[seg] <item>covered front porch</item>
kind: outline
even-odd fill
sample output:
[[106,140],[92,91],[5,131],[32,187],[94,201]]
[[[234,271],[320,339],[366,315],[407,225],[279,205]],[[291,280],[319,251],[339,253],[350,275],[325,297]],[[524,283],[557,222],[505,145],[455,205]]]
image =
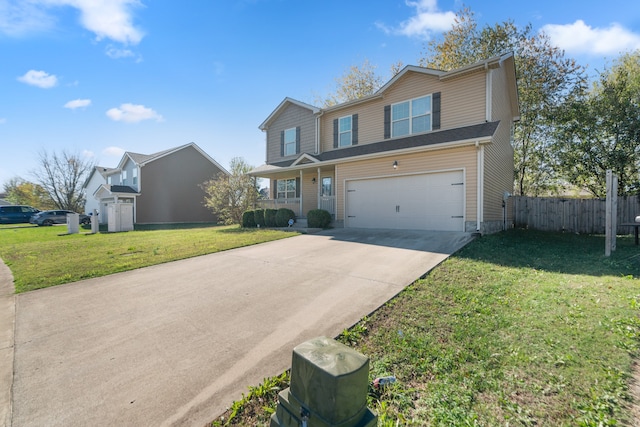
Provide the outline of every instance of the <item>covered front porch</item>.
[[335,218],[336,209],[335,182],[335,166],[326,167],[287,168],[287,170],[269,171],[254,171],[255,176],[269,180],[269,199],[258,199],[257,208],[272,209],[286,208],[290,209],[295,213],[297,218],[306,218],[308,211],[315,209],[322,209],[327,211]]

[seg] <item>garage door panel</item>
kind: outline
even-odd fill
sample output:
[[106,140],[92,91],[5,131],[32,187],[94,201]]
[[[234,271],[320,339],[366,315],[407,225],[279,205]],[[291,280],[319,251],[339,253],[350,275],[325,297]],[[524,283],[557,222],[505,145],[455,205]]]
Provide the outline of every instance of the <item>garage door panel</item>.
[[464,188],[462,171],[414,175],[386,178],[348,181],[347,186],[345,227],[372,228],[419,229],[457,231],[464,231]]

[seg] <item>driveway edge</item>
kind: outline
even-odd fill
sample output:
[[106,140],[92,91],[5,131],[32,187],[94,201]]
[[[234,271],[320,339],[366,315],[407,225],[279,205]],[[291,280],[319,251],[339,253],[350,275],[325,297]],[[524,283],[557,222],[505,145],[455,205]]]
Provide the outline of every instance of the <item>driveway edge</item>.
[[12,425],[12,397],[14,366],[15,309],[15,300],[13,278],[11,271],[0,258],[0,426],[9,427]]

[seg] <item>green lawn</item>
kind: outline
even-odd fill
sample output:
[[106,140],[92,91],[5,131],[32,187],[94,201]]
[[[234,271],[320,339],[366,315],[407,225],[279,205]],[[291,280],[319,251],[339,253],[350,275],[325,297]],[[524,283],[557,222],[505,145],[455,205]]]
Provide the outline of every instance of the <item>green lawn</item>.
[[66,226],[42,227],[23,225],[0,225],[0,257],[9,267],[13,273],[16,292],[24,292],[32,290],[167,262],[293,236],[296,233],[274,230],[242,229],[237,226],[220,227],[197,225],[174,228],[153,229],[120,233],[104,233],[90,234],[86,228],[80,234],[68,235]]
[[[514,230],[480,238],[433,270],[425,279],[417,281],[373,314],[342,334],[339,339],[370,357],[370,377],[396,375],[398,382],[380,392],[370,391],[369,405],[379,416],[379,426],[413,425],[420,426],[588,426],[631,425],[629,383],[633,360],[637,358],[640,342],[640,247],[634,246],[632,237],[618,238],[617,251],[609,258],[604,258],[604,237]],[[275,391],[287,385],[288,377],[284,375],[249,389],[249,393],[212,425],[268,425],[268,419],[275,407]]]

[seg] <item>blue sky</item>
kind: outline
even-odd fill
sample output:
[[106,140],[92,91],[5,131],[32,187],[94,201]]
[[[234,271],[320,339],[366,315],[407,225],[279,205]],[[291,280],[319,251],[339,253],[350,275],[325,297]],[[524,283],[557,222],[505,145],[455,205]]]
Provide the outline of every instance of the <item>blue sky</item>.
[[[369,61],[386,80],[392,63],[417,64],[426,42],[451,27],[453,14],[463,6],[462,2],[438,0],[224,0],[0,0],[0,185],[17,176],[31,181],[41,150],[78,153],[103,166],[115,167],[125,151],[147,154],[194,142],[226,168],[233,157],[242,157],[254,167],[265,163],[264,135],[258,127],[286,96],[310,103],[334,90],[336,81],[349,66]],[[640,6],[636,0],[582,1],[495,1],[465,0],[481,25],[512,20],[518,25],[532,24],[536,31],[544,29],[556,44],[593,73],[623,52],[640,48]]]

